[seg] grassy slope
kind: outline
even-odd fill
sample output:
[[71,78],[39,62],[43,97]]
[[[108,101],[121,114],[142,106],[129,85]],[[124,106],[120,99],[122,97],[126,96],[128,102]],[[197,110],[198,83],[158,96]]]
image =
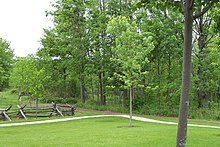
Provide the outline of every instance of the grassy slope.
[[17,103],[18,103],[17,98],[18,100],[18,95],[14,94],[11,94],[10,91],[5,91],[7,92],[0,92],[0,108],[6,108],[10,106],[11,105],[15,105],[15,108]]
[[[188,124],[194,124],[205,125],[216,126],[220,126],[220,121],[214,120],[206,120],[192,119],[188,119]],[[152,119],[171,122],[176,122],[176,123],[178,122],[178,118],[174,117],[164,117],[158,116],[142,115],[136,115],[138,116]]]
[[[134,124],[139,127],[130,128],[126,127],[119,127],[128,125],[128,120],[124,118],[97,118],[93,119],[78,120],[66,122],[36,125],[23,126],[11,127],[0,128],[1,135],[0,146],[153,146],[151,147],[158,146],[175,146],[175,142],[176,130],[177,126],[169,125],[156,124],[143,122],[134,121]],[[220,146],[220,130],[218,129],[197,128],[193,127],[189,127],[188,131],[188,135],[187,146]],[[9,92],[0,93],[0,107],[6,107],[11,104],[16,105],[17,101],[17,96],[12,94]],[[220,126],[219,121],[213,121],[189,120],[189,123],[200,124],[213,125]],[[172,118],[152,116],[143,116],[145,117],[160,120],[168,121],[177,122],[177,118]],[[77,113],[76,116],[89,115],[94,115],[91,113]],[[25,120],[14,120],[11,122],[22,122]],[[27,121],[33,121],[37,119],[30,119]],[[9,123],[7,122],[0,121],[0,123]],[[47,118],[41,118],[44,119],[49,119]]]
[[[17,101],[18,95],[16,94],[11,94],[10,90],[6,90],[8,91],[0,92],[0,108],[7,108],[8,106],[13,105],[12,109],[17,109],[16,106],[18,104],[19,104],[22,106],[25,104],[21,104],[23,102]],[[220,121],[212,121],[214,120],[209,121],[205,120],[201,120],[189,119],[189,123],[194,124],[209,125],[220,126]],[[139,116],[153,119],[165,121],[177,122],[178,120],[177,118],[173,117],[168,117],[152,116],[146,115],[148,116],[140,115],[136,115]],[[89,115],[94,115],[94,114],[87,112],[89,113],[85,113],[81,114],[82,113],[76,113],[76,116]],[[25,120],[13,120],[12,123],[17,122],[22,122]],[[48,119],[50,118],[39,118],[36,120],[43,120]],[[0,124],[4,123],[8,123],[10,122],[5,122],[0,120]],[[34,121],[37,119],[28,119],[28,121]],[[24,99],[27,99],[27,97],[24,97]],[[52,119],[56,118],[57,117],[53,117]],[[26,100],[25,102],[27,102]]]
[[[158,146],[166,147],[175,146],[175,142],[176,132],[177,126],[172,125],[168,125],[149,123],[144,122],[134,121],[134,125],[138,127],[121,127],[123,126],[127,126],[129,122],[128,119],[122,118],[117,118],[111,117],[109,118],[101,118],[78,120],[73,121],[56,123],[36,125],[9,127],[0,128],[1,136],[0,146],[118,146],[137,146],[160,147]],[[189,127],[188,134],[187,147],[204,147],[209,146],[216,147],[220,146],[220,129],[211,129],[203,128]]]

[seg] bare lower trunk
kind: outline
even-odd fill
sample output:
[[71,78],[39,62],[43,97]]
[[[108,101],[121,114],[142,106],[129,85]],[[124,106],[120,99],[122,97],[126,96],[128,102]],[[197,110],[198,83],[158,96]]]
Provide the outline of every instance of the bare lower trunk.
[[123,92],[123,101],[124,111],[127,107],[127,105],[126,100],[128,96],[128,94],[126,93],[128,93],[127,89],[124,89]]
[[158,85],[157,93],[158,105],[158,109],[160,109],[161,100],[161,96],[160,85],[160,58],[158,58],[157,71]]
[[81,95],[81,102],[84,103],[85,103],[86,98],[85,93],[85,88],[84,77],[83,73],[80,73],[80,89],[81,93],[80,91]]
[[132,124],[132,86],[130,86],[130,125],[129,125],[131,128]]
[[92,94],[93,102],[95,100],[95,96],[94,85],[93,78],[91,74],[91,82],[92,90]]
[[187,120],[189,108],[189,104],[190,86],[190,76],[191,62],[192,42],[192,27],[193,17],[192,12],[193,4],[192,0],[186,0],[184,13],[185,17],[184,28],[184,48],[183,61],[182,80],[182,89],[180,103],[179,116],[178,127],[176,145],[178,147],[184,147],[186,146],[187,128]]
[[99,91],[100,101],[100,105],[103,105],[104,98],[103,97],[103,92],[102,79],[102,75],[100,72],[98,78],[99,76]]
[[[208,38],[208,33],[205,31],[210,28],[211,23],[211,19],[207,19],[209,18],[206,16],[202,16],[196,20],[195,21],[195,29],[197,30],[198,34],[198,46],[199,52],[197,56],[198,58],[198,68],[197,72],[198,76],[198,81],[197,85],[198,85],[197,91],[199,106],[198,104],[198,108],[205,107],[203,106],[207,107],[208,106],[209,94],[207,82],[209,81],[207,73],[208,70],[207,55],[206,51],[207,45],[212,37],[210,38]],[[200,8],[201,10],[199,11],[202,11],[202,8]]]
[[99,90],[100,94],[100,105],[106,105],[106,102],[105,91],[103,83],[103,73],[100,72],[99,75],[99,86],[100,92]]

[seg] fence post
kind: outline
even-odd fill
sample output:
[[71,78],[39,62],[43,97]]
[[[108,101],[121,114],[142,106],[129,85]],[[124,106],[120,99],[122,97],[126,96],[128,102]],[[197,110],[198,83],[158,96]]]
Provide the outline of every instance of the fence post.
[[25,115],[23,110],[26,106],[26,105],[23,107],[19,107],[21,106],[17,105],[19,112],[19,113],[23,118],[27,120],[26,116]]
[[2,115],[4,120],[12,121],[11,120],[9,116],[8,117],[7,111],[9,111],[11,109],[12,105],[10,106],[6,109],[0,109],[1,112],[2,110]]

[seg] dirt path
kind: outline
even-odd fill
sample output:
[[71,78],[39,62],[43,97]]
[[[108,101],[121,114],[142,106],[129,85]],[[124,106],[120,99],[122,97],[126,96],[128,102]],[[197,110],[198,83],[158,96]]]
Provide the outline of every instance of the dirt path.
[[123,113],[114,112],[108,111],[102,111],[89,109],[79,108],[77,108],[77,111],[80,112],[89,112],[97,114],[108,115],[126,115]]

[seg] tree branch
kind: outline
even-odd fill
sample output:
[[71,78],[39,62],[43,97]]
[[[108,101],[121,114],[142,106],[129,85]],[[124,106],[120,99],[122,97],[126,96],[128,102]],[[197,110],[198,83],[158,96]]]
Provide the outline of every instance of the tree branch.
[[184,13],[185,9],[184,1],[182,0],[181,0],[180,4],[181,3],[182,10]]
[[210,39],[209,37],[205,43],[207,45],[211,40],[214,36],[214,35],[213,33],[210,37]]
[[179,1],[171,0],[166,1],[169,3],[167,4],[172,4],[177,8],[181,9],[183,14],[184,11],[183,9],[182,2],[184,0]]
[[193,16],[193,19],[196,19],[200,17],[206,13],[214,4],[214,0],[210,0],[212,1],[204,8],[203,9],[201,12]]
[[194,0],[191,0],[191,2],[189,8],[192,8],[194,4]]

